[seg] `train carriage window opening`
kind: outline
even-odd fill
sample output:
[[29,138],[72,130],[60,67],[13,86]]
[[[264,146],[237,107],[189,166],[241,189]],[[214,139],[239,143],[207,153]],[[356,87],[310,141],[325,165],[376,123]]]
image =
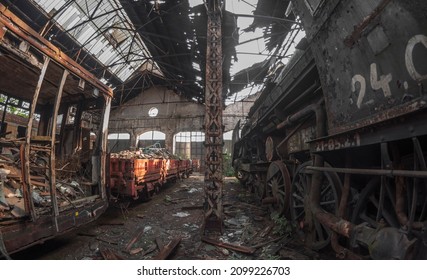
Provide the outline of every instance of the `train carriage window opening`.
[[71,105],[68,109],[67,117],[66,122],[67,126],[69,124],[74,124],[77,110],[77,105]]
[[8,139],[20,138],[25,137],[26,131],[26,127],[28,122],[29,114],[29,103],[17,98],[12,97],[6,94],[0,93],[0,120],[1,124],[0,133],[0,137]]

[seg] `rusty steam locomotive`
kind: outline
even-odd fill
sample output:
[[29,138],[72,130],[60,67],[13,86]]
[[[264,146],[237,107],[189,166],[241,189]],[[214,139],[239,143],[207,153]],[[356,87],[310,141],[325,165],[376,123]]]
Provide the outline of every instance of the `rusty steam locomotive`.
[[300,19],[306,33],[307,48],[298,50],[280,74],[263,92],[252,108],[239,136],[239,125],[234,132],[233,165],[239,180],[251,188],[262,203],[270,205],[271,210],[291,221],[297,232],[312,249],[320,249],[330,246],[342,258],[402,259],[427,257],[427,167],[425,157],[427,149],[427,91],[427,2],[420,0],[413,1],[381,0],[369,1],[347,0],[307,0],[293,2],[293,11]]

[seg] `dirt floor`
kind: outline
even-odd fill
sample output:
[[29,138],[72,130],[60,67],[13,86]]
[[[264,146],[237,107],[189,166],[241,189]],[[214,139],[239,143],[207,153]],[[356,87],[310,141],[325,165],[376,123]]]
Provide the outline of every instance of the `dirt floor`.
[[302,246],[300,242],[290,236],[289,232],[290,228],[286,221],[272,218],[266,206],[258,206],[255,202],[252,194],[241,186],[235,178],[225,178],[223,203],[225,219],[223,235],[215,237],[217,241],[221,242],[222,246],[209,244],[201,240],[201,229],[203,218],[203,176],[194,173],[188,178],[167,185],[148,202],[122,202],[112,205],[99,220],[74,232],[47,242],[11,256],[15,259],[64,259],[68,260],[97,259],[151,259],[156,258],[187,259],[331,259],[329,255],[321,255]]

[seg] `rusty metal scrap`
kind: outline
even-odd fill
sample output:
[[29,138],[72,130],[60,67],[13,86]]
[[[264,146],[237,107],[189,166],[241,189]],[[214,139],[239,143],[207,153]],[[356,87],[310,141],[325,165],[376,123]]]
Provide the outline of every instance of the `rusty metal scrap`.
[[126,150],[118,152],[119,153],[111,153],[110,157],[112,158],[129,159],[179,159],[179,157],[171,153],[166,149],[162,148],[151,148],[149,149],[143,149],[135,151]]
[[[21,218],[27,215],[30,206],[25,204],[25,196],[26,191],[24,179],[22,175],[22,162],[20,157],[16,158],[12,155],[2,155],[1,159],[2,169],[7,171],[2,180],[1,192],[5,193],[4,208],[2,214],[2,218],[13,218],[11,219]],[[32,203],[31,207],[34,207],[36,212],[39,214],[49,211],[52,197],[52,190],[50,186],[50,182],[51,178],[48,171],[50,168],[47,162],[40,160],[48,157],[50,153],[50,146],[35,145],[31,145],[30,164],[31,169],[29,177],[31,191],[27,195],[31,194]],[[83,187],[84,183],[81,178],[76,177],[75,174],[80,167],[76,167],[76,172],[69,172],[65,175],[59,171],[56,179],[55,188],[59,207],[64,207],[69,205],[73,205],[73,201],[85,198],[86,194]],[[12,139],[7,139],[8,145],[14,145],[15,142],[21,142],[20,140]],[[56,169],[60,169],[61,162],[57,162]],[[10,208],[8,205],[14,205]]]

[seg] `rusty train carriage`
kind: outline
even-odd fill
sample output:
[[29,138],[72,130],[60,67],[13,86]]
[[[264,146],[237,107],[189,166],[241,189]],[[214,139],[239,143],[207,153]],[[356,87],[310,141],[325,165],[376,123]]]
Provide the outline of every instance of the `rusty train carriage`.
[[0,147],[2,151],[0,162],[1,179],[0,232],[0,253],[5,256],[46,240],[76,227],[94,220],[107,209],[108,203],[105,188],[105,173],[107,130],[112,90],[103,84],[88,72],[15,16],[0,4],[0,88],[2,93],[22,104],[29,103],[26,129],[23,135],[8,134],[7,124],[3,116],[2,124],[6,132],[0,139]]
[[338,0],[330,1],[306,0],[292,1],[294,13],[298,14],[304,27],[309,45],[306,49],[297,52],[282,72],[274,90],[264,92],[251,110],[247,123],[243,126],[241,139],[235,129],[233,158],[237,177],[245,184],[250,186],[262,202],[270,205],[273,211],[291,220],[297,231],[304,235],[306,244],[315,250],[331,246],[340,258],[363,258],[386,259],[427,258],[427,170],[425,156],[427,148],[426,102],[427,64],[427,5],[425,1],[378,0],[374,1]]

